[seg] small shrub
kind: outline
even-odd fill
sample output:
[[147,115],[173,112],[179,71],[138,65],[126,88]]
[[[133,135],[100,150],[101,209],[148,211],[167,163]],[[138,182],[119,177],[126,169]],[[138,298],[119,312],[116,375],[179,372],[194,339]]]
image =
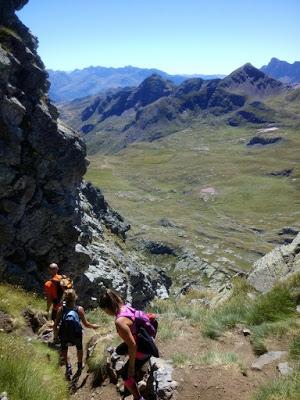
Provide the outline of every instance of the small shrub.
[[257,297],[253,303],[247,314],[247,323],[251,325],[259,325],[265,322],[272,322],[286,319],[293,314],[295,314],[295,302],[288,287],[284,285],[278,286],[266,294],[261,296]]
[[176,326],[176,316],[173,314],[169,313],[164,315],[160,317],[159,323],[158,336],[159,340],[163,341],[167,341],[175,338],[178,334],[178,330]]
[[189,354],[186,352],[181,352],[175,353],[172,357],[173,364],[177,366],[194,365],[209,365],[213,366],[220,365],[227,365],[236,364],[242,368],[238,357],[236,353],[230,352],[210,351],[202,355],[193,354]]
[[290,345],[289,352],[290,358],[300,363],[300,335],[299,335],[295,337],[294,337]]

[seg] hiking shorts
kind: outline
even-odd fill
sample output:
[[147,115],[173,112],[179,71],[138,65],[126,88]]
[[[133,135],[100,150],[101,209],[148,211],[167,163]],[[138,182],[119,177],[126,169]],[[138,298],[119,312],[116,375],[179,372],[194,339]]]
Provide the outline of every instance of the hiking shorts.
[[76,348],[78,351],[82,351],[83,350],[82,337],[81,335],[81,337],[75,340],[73,341],[75,342],[67,342],[63,340],[61,340],[61,350],[63,351],[67,350],[69,346],[76,346]]

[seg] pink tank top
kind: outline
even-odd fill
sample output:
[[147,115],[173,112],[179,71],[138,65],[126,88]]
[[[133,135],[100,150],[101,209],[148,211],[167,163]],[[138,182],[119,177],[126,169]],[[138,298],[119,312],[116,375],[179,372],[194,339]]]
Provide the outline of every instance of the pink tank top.
[[[130,328],[132,334],[136,342],[137,338],[136,327],[134,323],[135,321],[135,316],[136,310],[128,304],[122,306],[120,310],[116,313],[115,320],[116,320],[121,317],[125,317],[131,320],[133,323]],[[144,353],[136,351],[136,359],[141,360],[148,357],[148,355]]]

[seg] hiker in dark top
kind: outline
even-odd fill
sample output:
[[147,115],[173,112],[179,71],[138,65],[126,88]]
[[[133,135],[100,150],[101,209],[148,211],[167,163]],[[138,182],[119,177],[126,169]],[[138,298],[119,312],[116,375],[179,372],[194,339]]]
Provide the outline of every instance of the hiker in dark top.
[[[107,314],[115,317],[115,324],[118,335],[123,339],[124,343],[118,346],[116,350],[118,354],[128,354],[129,358],[122,371],[122,376],[125,385],[129,392],[133,395],[135,400],[144,400],[139,391],[136,380],[136,373],[150,358],[152,354],[158,356],[158,352],[153,340],[148,334],[145,335],[149,337],[149,343],[147,343],[148,338],[140,342],[140,330],[137,324],[138,321],[142,321],[139,325],[149,324],[149,320],[146,314],[141,311],[137,311],[130,306],[124,304],[118,293],[108,288],[101,297],[99,304],[100,306]],[[154,334],[151,336],[155,336],[156,330],[152,327]],[[141,320],[145,318],[145,322]]]
[[83,352],[82,337],[82,329],[81,322],[87,328],[98,329],[100,325],[92,324],[86,320],[84,309],[80,306],[76,306],[76,301],[77,297],[74,289],[67,289],[64,293],[64,305],[59,308],[57,314],[53,329],[54,333],[54,340],[60,339],[62,355],[66,366],[66,376],[69,380],[72,375],[72,369],[68,357],[68,346],[76,346],[77,350],[78,368],[76,375],[79,376],[82,369]]

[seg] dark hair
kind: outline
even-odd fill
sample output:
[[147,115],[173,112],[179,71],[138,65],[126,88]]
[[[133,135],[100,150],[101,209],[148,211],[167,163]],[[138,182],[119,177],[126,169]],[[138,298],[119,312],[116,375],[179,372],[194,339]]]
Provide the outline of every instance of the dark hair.
[[105,309],[105,308],[110,310],[115,313],[119,311],[121,307],[124,303],[119,293],[112,289],[106,289],[100,297],[99,300],[99,304],[100,308]]

